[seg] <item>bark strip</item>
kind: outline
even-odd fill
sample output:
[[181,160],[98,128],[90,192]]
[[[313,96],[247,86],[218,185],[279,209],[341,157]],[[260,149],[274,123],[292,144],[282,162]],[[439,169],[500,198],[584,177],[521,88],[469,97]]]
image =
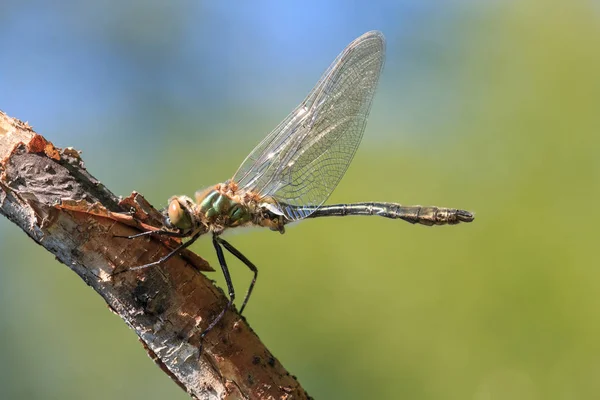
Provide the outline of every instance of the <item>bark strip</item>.
[[162,217],[140,194],[134,193],[122,201],[87,172],[78,151],[71,148],[60,149],[36,133],[28,124],[9,117],[0,110],[0,213],[19,226],[37,243],[45,248],[76,273],[106,301],[111,310],[120,316],[135,332],[153,360],[192,397],[202,399],[307,399],[307,395],[295,378],[288,373],[235,310],[228,311],[223,319],[205,339],[203,355],[198,356],[199,334],[226,304],[227,300],[223,292],[199,271],[212,271],[206,261],[189,251],[184,251],[161,266],[114,275],[115,271],[153,261],[166,254],[180,242],[176,238],[146,238],[131,240],[113,237],[117,235],[129,235],[150,229],[159,229]]

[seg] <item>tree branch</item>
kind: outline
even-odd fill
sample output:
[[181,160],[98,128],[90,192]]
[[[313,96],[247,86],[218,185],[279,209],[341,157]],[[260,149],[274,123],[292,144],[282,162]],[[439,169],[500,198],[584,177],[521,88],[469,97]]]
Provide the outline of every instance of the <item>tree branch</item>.
[[105,300],[111,309],[133,329],[150,355],[168,375],[193,397],[204,399],[305,399],[309,397],[293,376],[289,374],[265,347],[243,319],[233,310],[228,311],[223,319],[205,339],[203,354],[199,356],[199,334],[224,306],[227,300],[223,292],[200,272],[212,270],[206,261],[189,251],[184,251],[161,266],[112,275],[128,267],[145,264],[165,255],[180,242],[174,238],[143,238],[132,240],[114,237],[118,235],[129,235],[162,226],[161,216],[141,195],[134,193],[126,199],[120,200],[86,171],[78,152],[72,148],[58,149],[35,132],[28,124],[9,117],[0,110],[0,213],[19,226],[37,243],[44,247],[75,272]]

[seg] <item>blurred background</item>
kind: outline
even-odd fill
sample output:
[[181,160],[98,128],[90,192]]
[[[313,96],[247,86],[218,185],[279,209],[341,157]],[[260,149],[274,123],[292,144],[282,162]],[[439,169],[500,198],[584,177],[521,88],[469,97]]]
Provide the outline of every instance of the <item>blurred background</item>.
[[[255,332],[316,399],[596,399],[600,393],[600,265],[596,251],[599,214],[594,208],[600,196],[600,112],[600,3],[591,0],[439,1],[302,2],[108,1],[3,1],[0,14],[0,110],[28,122],[57,146],[80,148],[89,171],[120,196],[138,190],[160,208],[172,194],[188,194],[231,177],[248,152],[302,100],[335,56],[355,37],[371,29],[381,30],[387,37],[387,61],[360,150],[329,203],[377,200],[464,208],[476,212],[476,221],[469,225],[431,228],[377,218],[353,218],[306,221],[291,228],[283,236],[264,229],[229,235],[228,239],[260,268],[261,275],[246,314]],[[188,398],[147,356],[135,336],[78,277],[4,218],[0,219],[0,399],[184,399]],[[252,275],[231,256],[230,267],[239,292],[244,291]],[[192,248],[215,265],[217,260],[209,240],[201,240]],[[210,275],[224,287],[219,272]]]

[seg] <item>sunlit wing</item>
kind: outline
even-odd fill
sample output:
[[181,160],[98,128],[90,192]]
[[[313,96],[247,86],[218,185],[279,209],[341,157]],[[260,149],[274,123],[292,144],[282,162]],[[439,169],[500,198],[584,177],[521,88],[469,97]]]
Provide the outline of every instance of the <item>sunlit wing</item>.
[[250,190],[263,196],[270,196],[275,200],[280,211],[290,220],[305,218],[326,201],[337,185],[347,169],[361,141],[365,126],[384,60],[385,46],[383,35],[375,30],[364,34],[349,44],[328,69],[303,102],[289,115],[249,154],[232,179],[243,189]]

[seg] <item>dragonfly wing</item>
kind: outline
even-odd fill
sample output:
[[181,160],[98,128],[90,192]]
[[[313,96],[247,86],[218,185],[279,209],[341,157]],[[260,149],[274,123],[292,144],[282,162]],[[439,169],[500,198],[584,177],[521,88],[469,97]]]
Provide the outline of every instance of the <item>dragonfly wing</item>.
[[290,220],[304,219],[317,207],[323,204],[335,188],[347,169],[360,143],[384,60],[385,44],[383,36],[380,32],[372,31],[364,34],[349,44],[328,69],[303,102],[289,115],[251,152],[232,178],[241,188],[275,200],[281,212]]

